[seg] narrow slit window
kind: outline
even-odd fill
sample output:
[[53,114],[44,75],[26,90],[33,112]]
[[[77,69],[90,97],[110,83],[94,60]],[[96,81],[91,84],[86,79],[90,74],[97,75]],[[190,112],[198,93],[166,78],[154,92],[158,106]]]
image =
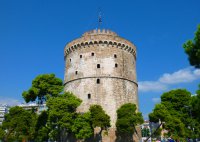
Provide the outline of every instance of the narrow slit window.
[[80,58],[82,58],[82,55],[80,55]]
[[77,76],[78,72],[78,71],[76,71],[75,73]]
[[97,64],[97,68],[100,68],[100,64]]
[[71,59],[70,57],[70,61],[71,63]]
[[114,54],[114,58],[117,58],[117,56],[118,55]]
[[116,69],[118,66],[117,62],[115,65]]
[[88,99],[91,99],[91,94],[88,94]]
[[91,53],[91,56],[94,56],[94,53]]
[[97,84],[100,84],[100,79],[97,79]]

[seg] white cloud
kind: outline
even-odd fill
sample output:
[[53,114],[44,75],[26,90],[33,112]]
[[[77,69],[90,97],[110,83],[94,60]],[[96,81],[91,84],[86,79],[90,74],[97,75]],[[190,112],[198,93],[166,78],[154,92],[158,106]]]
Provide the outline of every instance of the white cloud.
[[160,103],[161,101],[161,99],[159,98],[152,98],[152,101],[155,103]]
[[189,67],[187,68],[181,69],[172,73],[164,73],[158,80],[154,81],[144,81],[138,82],[139,90],[139,91],[144,92],[155,92],[164,91],[172,85],[183,83],[188,83],[198,79],[200,79],[200,69],[195,69],[191,67]]
[[153,81],[141,81],[143,82],[138,82],[139,90],[140,91],[146,92],[151,91],[163,91],[167,89],[167,86],[159,82]]
[[191,82],[195,80],[200,78],[200,69],[191,70],[193,69],[190,67],[188,68],[182,69],[170,74],[171,73],[165,73],[161,78],[160,76],[159,81],[162,83],[169,84],[173,84],[184,83]]
[[20,102],[20,101],[16,99],[10,98],[0,98],[0,104],[4,105],[15,106],[21,103]]

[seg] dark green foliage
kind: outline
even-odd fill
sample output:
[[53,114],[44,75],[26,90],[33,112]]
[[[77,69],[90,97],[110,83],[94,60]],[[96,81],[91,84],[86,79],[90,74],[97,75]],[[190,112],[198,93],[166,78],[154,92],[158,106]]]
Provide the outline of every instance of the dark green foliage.
[[72,132],[76,135],[74,136],[78,139],[86,139],[92,136],[93,132],[93,129],[91,125],[91,116],[89,111],[88,113],[80,114],[79,113],[77,117],[74,121],[74,123],[72,127]]
[[100,105],[94,105],[90,106],[90,110],[89,108],[91,114],[91,118],[92,126],[93,128],[98,127],[102,127],[100,128],[105,129],[109,127],[110,127],[110,116],[108,116]]
[[191,40],[187,41],[183,46],[187,55],[188,55],[188,58],[191,65],[197,68],[200,68],[200,26],[199,24],[196,34],[195,32],[195,37],[193,41]]
[[[158,122],[159,120],[164,123],[164,129],[168,130],[168,136],[170,136],[174,138],[175,139],[183,139],[189,137],[195,137],[195,134],[200,136],[198,131],[200,123],[193,117],[192,116],[192,112],[193,114],[191,103],[195,102],[197,97],[191,97],[191,93],[184,89],[178,89],[176,90],[172,90],[163,94],[161,97],[161,103],[156,105],[152,113],[149,114],[149,118],[151,122]],[[193,132],[196,131],[196,133]]]
[[142,114],[138,112],[136,112],[136,105],[134,104],[129,103],[122,105],[117,111],[117,120],[116,124],[117,130],[119,133],[130,134],[134,133],[135,131],[135,129],[136,125],[144,123],[143,122]]
[[0,125],[0,141],[3,141],[5,137],[6,133],[6,132]]
[[24,110],[23,108],[17,106],[15,107],[10,108],[9,113],[5,115],[5,120],[3,123],[2,127],[7,131],[5,135],[5,140],[8,141],[17,140],[21,141],[25,139],[29,140],[34,139],[34,135],[35,131],[34,127],[36,122],[36,118],[37,118],[36,114],[31,112],[31,111]]
[[71,132],[74,119],[76,118],[76,108],[81,104],[81,100],[79,99],[71,93],[69,92],[67,92],[65,93],[56,97],[49,97],[47,101],[48,113],[48,117],[49,125],[48,123],[50,130],[51,130],[50,135],[53,140],[61,140],[63,131],[64,132]]
[[191,98],[191,93],[189,92],[185,89],[175,89],[177,90],[172,90],[163,94],[161,97],[161,101],[164,106],[168,109],[171,109],[181,112],[181,111],[184,106],[188,106],[190,104]]
[[49,138],[48,133],[49,135],[50,130],[48,126],[47,127],[48,117],[48,112],[46,111],[44,111],[38,116],[35,128],[36,133],[35,134],[35,140],[40,141],[47,141]]
[[194,118],[196,118],[200,123],[200,85],[199,83],[199,88],[196,92],[197,95],[192,97],[192,104],[191,102],[192,108],[192,114]]
[[63,89],[63,84],[61,79],[57,78],[56,78],[54,74],[42,74],[44,75],[39,75],[32,81],[32,85],[30,89],[28,91],[24,91],[22,95],[24,99],[27,103],[31,101],[35,101],[37,98],[38,102],[38,103],[42,103],[46,100],[46,96],[49,95],[54,97],[58,95]]
[[142,137],[146,137],[150,136],[150,130],[147,128],[143,128],[142,131]]
[[149,114],[149,118],[151,122],[156,122],[154,123],[159,122],[159,120],[163,122],[163,120],[164,122],[166,117],[170,117],[170,114],[165,106],[166,105],[160,104],[156,104],[155,109],[154,107],[153,113],[151,113]]

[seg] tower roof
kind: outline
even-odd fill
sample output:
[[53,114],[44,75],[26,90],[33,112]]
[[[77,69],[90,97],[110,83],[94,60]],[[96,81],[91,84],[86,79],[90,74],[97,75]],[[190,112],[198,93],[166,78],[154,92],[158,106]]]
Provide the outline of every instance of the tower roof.
[[110,30],[106,29],[95,29],[84,33],[82,36],[86,36],[97,35],[105,35],[118,36],[116,33]]

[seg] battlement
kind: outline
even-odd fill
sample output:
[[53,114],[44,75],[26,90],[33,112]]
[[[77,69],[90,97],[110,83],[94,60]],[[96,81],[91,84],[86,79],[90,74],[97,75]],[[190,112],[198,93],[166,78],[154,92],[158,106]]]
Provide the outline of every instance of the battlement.
[[136,58],[136,48],[134,44],[127,40],[119,36],[114,32],[110,30],[102,29],[96,29],[94,30],[93,30],[86,32],[82,35],[82,37],[76,39],[70,42],[65,46],[64,53],[65,57],[70,54],[70,53],[78,50],[79,49],[89,47],[93,47],[97,46],[102,45],[109,48],[110,47],[114,47],[128,51],[130,53]]
[[87,36],[96,35],[101,35],[99,34],[104,35],[118,36],[116,33],[110,30],[102,29],[96,29],[86,32],[82,35],[83,37]]

